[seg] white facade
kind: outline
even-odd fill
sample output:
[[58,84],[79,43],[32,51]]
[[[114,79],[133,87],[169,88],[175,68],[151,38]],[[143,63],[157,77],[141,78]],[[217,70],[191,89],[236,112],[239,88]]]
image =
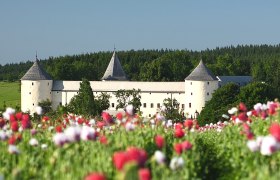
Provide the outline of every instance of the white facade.
[[[245,78],[241,76],[236,77],[228,76],[218,77],[214,76],[210,70],[206,67],[201,60],[199,64],[186,78],[184,82],[145,82],[127,81],[126,76],[120,64],[118,57],[114,52],[108,67],[103,77],[103,81],[89,81],[95,97],[101,93],[106,92],[111,96],[110,101],[110,106],[108,110],[112,112],[116,110],[117,100],[114,93],[120,90],[124,90],[141,89],[141,104],[140,111],[142,111],[144,117],[152,117],[163,104],[164,99],[170,98],[175,99],[180,103],[179,110],[181,111],[190,118],[196,118],[203,108],[206,102],[212,98],[212,94],[221,86],[233,80],[240,84],[245,84],[252,80],[247,77]],[[21,79],[21,107],[23,112],[29,111],[34,114],[35,109],[39,102],[49,99],[51,101],[53,109],[55,109],[60,105],[67,105],[75,95],[77,95],[79,90],[81,81],[53,81],[49,75],[40,67],[38,60],[32,66],[28,71]]]
[[187,111],[189,117],[191,117],[196,118],[196,117],[201,111],[205,106],[205,103],[211,99],[212,98],[212,94],[218,89],[218,81],[199,81],[189,80],[185,80],[186,103],[186,113]]
[[22,80],[21,83],[21,108],[23,112],[29,112],[33,113],[35,112],[35,108],[37,107],[39,102],[49,99],[51,102],[52,100],[52,87],[53,81],[51,80],[37,80],[33,81],[29,80]]

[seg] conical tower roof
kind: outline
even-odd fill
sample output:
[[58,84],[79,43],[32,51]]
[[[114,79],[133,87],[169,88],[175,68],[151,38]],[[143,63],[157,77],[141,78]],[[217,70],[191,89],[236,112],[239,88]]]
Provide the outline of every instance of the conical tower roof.
[[105,72],[101,80],[115,80],[126,81],[128,80],[126,75],[124,71],[116,54],[114,50],[114,52],[113,55]]
[[36,60],[32,66],[27,72],[21,79],[22,80],[52,80],[52,79],[49,74],[45,71],[44,70],[39,64],[37,57]]
[[213,81],[218,80],[214,74],[209,70],[203,62],[202,60],[201,60],[198,65],[190,74],[190,75],[185,78],[185,80],[204,81]]

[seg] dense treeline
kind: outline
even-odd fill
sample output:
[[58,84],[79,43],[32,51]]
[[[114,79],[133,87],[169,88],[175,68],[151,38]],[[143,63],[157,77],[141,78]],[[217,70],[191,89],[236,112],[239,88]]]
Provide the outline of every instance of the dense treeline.
[[[216,75],[252,75],[255,80],[267,82],[280,91],[280,44],[278,45],[258,45],[234,46],[212,49],[207,49],[203,51],[177,50],[141,50],[119,51],[117,54],[126,73],[131,80],[144,81],[183,81],[184,79],[198,63],[201,58],[213,72]],[[84,78],[91,80],[100,80],[104,73],[112,55],[112,52],[106,52],[91,53],[78,55],[53,57],[40,61],[45,69],[54,79],[61,80],[80,80]],[[19,80],[30,67],[33,63],[30,61],[22,63],[7,64],[3,66],[0,65],[0,80],[6,80],[10,81]]]

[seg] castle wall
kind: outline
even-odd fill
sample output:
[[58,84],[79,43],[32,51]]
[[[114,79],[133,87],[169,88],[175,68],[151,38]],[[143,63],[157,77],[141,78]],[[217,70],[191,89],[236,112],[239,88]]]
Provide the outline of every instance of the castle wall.
[[186,112],[188,113],[188,117],[192,118],[196,118],[197,114],[195,112],[200,113],[203,108],[205,107],[205,103],[211,99],[212,97],[212,95],[217,88],[218,90],[218,81],[198,81],[186,80],[185,83],[186,103]]
[[35,108],[37,107],[39,102],[49,99],[51,102],[52,100],[52,91],[51,93],[52,85],[52,80],[40,80],[36,81],[26,80],[22,80],[21,83],[21,109],[23,112],[27,112],[30,111],[30,113],[34,113],[35,112]]

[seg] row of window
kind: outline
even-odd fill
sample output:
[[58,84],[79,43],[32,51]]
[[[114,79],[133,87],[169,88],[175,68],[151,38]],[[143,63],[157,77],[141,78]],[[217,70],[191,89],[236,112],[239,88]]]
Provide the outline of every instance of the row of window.
[[[143,103],[143,108],[147,108],[147,103]],[[151,103],[150,106],[150,108],[154,108],[154,103]],[[185,108],[185,104],[181,104],[181,108],[184,109]],[[115,104],[113,103],[111,103],[111,107],[114,108],[115,106]],[[160,103],[157,103],[157,108],[160,108]],[[177,106],[176,108],[178,108]]]
[[[207,95],[209,95],[209,92],[207,92]],[[192,91],[191,94],[192,95],[193,95]]]
[[[207,82],[207,86],[208,85],[211,83]],[[192,85],[192,82],[190,82],[190,85]]]

